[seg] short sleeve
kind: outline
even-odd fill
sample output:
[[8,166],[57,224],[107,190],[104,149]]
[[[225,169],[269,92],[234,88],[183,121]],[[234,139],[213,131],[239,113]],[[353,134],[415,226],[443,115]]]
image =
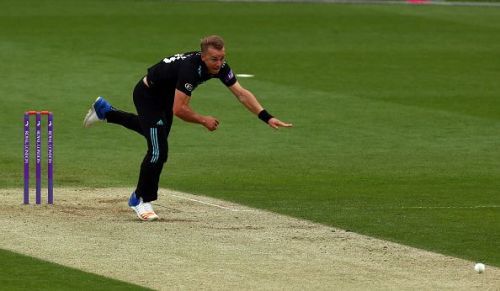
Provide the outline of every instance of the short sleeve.
[[228,87],[229,87],[235,84],[237,80],[236,77],[233,72],[229,65],[226,62],[219,73],[219,78],[223,84],[224,84]]
[[176,89],[184,93],[189,96],[191,96],[192,92],[197,87],[196,73],[194,69],[189,65],[182,65],[179,71],[178,80],[177,79]]

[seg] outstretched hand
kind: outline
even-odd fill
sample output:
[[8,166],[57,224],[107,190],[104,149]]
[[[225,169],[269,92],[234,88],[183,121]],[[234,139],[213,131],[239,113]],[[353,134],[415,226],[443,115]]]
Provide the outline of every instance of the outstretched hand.
[[271,127],[275,129],[278,129],[280,127],[292,127],[293,125],[289,123],[282,122],[282,121],[274,117],[270,119],[269,118],[268,125]]

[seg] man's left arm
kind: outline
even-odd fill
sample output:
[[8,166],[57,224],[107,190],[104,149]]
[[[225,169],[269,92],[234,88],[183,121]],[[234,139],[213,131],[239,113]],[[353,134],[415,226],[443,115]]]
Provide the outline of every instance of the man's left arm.
[[283,122],[275,117],[271,115],[264,109],[255,96],[251,92],[240,85],[238,81],[237,81],[228,88],[247,109],[256,115],[270,126],[273,128],[277,129],[280,127],[292,127],[292,124]]

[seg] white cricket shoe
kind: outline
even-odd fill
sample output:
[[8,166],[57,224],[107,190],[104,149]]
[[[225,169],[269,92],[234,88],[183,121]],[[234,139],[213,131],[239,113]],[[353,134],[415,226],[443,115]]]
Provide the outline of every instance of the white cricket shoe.
[[144,208],[145,212],[145,215],[143,215],[143,217],[145,216],[149,222],[150,221],[154,221],[159,219],[159,217],[154,211],[152,207],[152,204],[148,202],[143,202],[142,204]]
[[128,203],[129,207],[134,210],[140,220],[145,221],[154,221],[159,219],[158,215],[155,213],[152,207],[152,204],[148,202],[143,202],[142,198],[138,198],[135,194],[135,192],[133,192],[130,197]]
[[103,97],[99,96],[91,106],[89,110],[84,119],[84,120],[83,124],[85,128],[87,128],[100,121],[104,121],[107,113],[112,110],[112,107],[107,100],[106,101]]

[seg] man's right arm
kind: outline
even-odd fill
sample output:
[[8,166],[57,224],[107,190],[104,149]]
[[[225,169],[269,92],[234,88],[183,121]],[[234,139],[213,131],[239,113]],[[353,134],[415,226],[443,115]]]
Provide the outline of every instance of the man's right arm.
[[175,91],[173,109],[173,113],[178,117],[187,122],[197,123],[205,126],[208,130],[213,131],[217,129],[219,123],[217,119],[211,116],[204,116],[199,114],[192,110],[193,109],[189,106],[190,98],[192,98],[181,91],[176,89]]

